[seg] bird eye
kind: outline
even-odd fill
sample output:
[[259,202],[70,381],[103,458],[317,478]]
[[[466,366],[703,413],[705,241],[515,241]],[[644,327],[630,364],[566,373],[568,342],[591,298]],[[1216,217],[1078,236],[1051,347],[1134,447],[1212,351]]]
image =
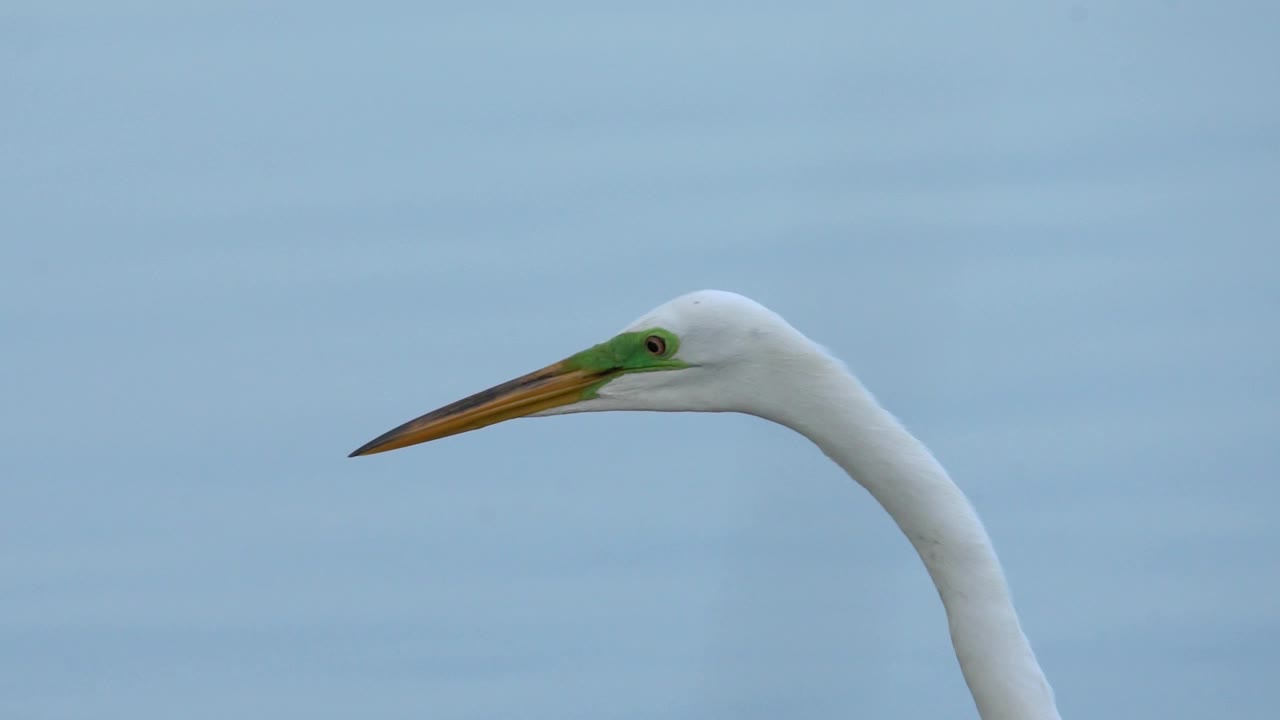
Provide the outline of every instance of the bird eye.
[[666,342],[661,336],[655,335],[650,335],[645,340],[645,347],[648,352],[655,356],[664,356],[668,348]]

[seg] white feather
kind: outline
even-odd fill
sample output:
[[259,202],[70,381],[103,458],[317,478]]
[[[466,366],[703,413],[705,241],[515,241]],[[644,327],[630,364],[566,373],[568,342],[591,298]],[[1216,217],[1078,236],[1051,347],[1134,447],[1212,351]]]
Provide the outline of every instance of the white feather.
[[998,558],[973,507],[930,452],[879,404],[842,363],[767,308],[739,294],[709,290],[688,294],[658,307],[626,327],[628,331],[663,328],[676,334],[681,342],[675,357],[693,366],[684,370],[625,374],[604,385],[596,398],[552,410],[543,414],[619,410],[743,412],[771,420],[805,435],[871,493],[892,517],[920,555],[942,599],[958,661],[982,720],[1051,720],[1059,718],[1053,693],[1021,628]]

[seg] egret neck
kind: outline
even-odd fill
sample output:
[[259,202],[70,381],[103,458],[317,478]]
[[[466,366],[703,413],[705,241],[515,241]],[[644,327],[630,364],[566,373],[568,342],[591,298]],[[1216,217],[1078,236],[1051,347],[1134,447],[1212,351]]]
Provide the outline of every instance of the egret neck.
[[1021,628],[1002,569],[986,530],[967,498],[929,451],[838,361],[816,349],[812,369],[786,376],[803,380],[804,388],[790,388],[788,403],[777,403],[767,417],[808,437],[882,505],[913,545],[932,578],[944,606],[955,653],[982,720],[1059,720],[1054,695]]

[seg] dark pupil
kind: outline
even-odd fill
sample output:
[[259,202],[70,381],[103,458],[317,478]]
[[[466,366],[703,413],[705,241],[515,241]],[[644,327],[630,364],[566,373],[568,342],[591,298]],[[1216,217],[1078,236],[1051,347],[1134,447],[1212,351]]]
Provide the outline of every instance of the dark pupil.
[[653,354],[660,354],[664,351],[663,343],[657,338],[652,337],[647,340],[646,346],[649,352]]

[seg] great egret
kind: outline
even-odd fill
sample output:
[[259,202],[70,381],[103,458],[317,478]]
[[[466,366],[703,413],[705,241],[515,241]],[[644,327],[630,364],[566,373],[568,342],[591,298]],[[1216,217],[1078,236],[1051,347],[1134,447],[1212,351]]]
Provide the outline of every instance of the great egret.
[[374,454],[473,430],[518,417],[615,410],[742,412],[771,420],[805,435],[871,493],[897,523],[922,559],[942,599],[959,663],[982,720],[1043,720],[1059,718],[1052,691],[1020,626],[998,558],[982,524],[966,497],[924,445],[883,408],[843,364],[767,308],[738,294],[707,290],[684,295],[649,312],[613,338],[549,366],[458,401],[395,428],[354,451],[351,456]]

